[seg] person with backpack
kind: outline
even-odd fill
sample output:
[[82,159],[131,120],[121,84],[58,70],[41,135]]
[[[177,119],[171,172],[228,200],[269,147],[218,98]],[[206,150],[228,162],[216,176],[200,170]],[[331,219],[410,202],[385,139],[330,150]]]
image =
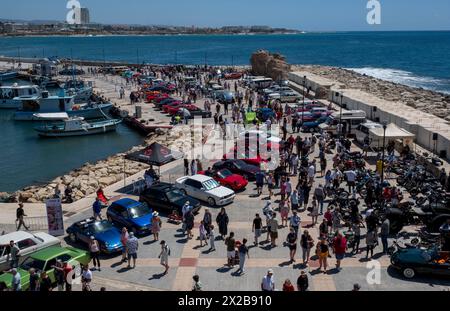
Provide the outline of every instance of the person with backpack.
[[159,258],[161,259],[160,264],[165,267],[165,271],[164,271],[163,275],[167,275],[168,274],[169,266],[169,257],[171,253],[170,249],[166,242],[164,240],[160,242],[161,248],[161,252],[158,257]]

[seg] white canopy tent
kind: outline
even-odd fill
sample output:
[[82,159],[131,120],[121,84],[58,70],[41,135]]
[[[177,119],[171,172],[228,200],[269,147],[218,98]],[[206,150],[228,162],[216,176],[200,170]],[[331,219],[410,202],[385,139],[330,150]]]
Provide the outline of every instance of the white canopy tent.
[[414,141],[415,135],[400,127],[392,123],[387,125],[386,132],[384,133],[384,128],[373,128],[369,130],[369,136],[372,142],[371,146],[378,145],[378,147],[382,147],[383,143],[384,134],[386,138],[386,143],[390,141],[399,139],[402,140],[404,145],[412,145]]

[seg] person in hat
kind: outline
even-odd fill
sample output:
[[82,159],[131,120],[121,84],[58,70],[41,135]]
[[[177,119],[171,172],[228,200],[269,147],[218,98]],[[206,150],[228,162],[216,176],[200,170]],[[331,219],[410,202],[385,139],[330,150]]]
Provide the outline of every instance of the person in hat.
[[16,211],[16,217],[17,227],[17,231],[19,231],[22,226],[27,230],[29,230],[29,227],[25,225],[24,218],[25,217],[27,216],[24,211],[24,207],[23,203],[19,203],[19,206]]
[[98,266],[98,271],[101,271],[99,256],[100,254],[100,248],[99,243],[95,238],[94,236],[91,236],[89,244],[90,255],[93,262],[93,269],[97,269],[97,264]]
[[261,286],[261,290],[264,291],[275,291],[275,284],[273,276],[273,271],[274,270],[270,269],[267,271],[267,275],[264,276],[262,280]]
[[159,239],[159,233],[161,229],[162,223],[162,222],[159,216],[159,213],[155,211],[152,215],[152,228],[151,226],[152,233],[154,237],[154,241],[158,241]]
[[161,251],[158,257],[161,261],[160,260],[161,265],[165,267],[165,270],[163,274],[164,275],[168,274],[169,267],[169,263],[170,249],[166,242],[165,241],[161,241],[160,246],[161,244]]

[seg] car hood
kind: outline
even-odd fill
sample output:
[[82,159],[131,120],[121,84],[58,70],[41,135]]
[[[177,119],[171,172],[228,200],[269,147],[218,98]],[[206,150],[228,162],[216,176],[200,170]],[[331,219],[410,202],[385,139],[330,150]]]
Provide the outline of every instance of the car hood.
[[135,225],[139,227],[143,227],[146,226],[151,225],[152,218],[152,214],[149,214],[142,216],[138,218],[132,219],[129,220],[135,224]]
[[226,181],[230,183],[233,183],[244,184],[246,181],[247,183],[246,179],[239,175],[235,174],[234,174],[225,178],[225,182]]
[[216,188],[205,192],[207,193],[217,197],[223,197],[234,194],[234,191],[226,187],[220,186]]
[[95,237],[98,241],[105,243],[106,242],[110,244],[115,244],[120,243],[120,239],[121,235],[118,229],[114,228],[113,229],[99,233],[96,234]]

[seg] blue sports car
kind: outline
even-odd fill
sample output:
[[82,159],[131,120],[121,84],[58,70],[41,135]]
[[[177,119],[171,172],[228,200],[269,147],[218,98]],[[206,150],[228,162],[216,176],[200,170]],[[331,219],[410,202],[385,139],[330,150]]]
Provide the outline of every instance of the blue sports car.
[[151,227],[153,210],[148,207],[147,203],[142,203],[128,198],[124,198],[114,202],[108,207],[107,212],[107,216],[108,220],[119,225],[119,226],[124,227],[138,235],[147,234],[151,232]]
[[84,220],[75,223],[70,226],[66,231],[69,235],[69,239],[73,242],[82,242],[88,245],[93,235],[98,242],[100,246],[101,252],[109,254],[121,251],[123,246],[120,239],[120,232],[117,228],[112,225],[112,223],[106,220],[100,221],[96,221],[92,218]]

